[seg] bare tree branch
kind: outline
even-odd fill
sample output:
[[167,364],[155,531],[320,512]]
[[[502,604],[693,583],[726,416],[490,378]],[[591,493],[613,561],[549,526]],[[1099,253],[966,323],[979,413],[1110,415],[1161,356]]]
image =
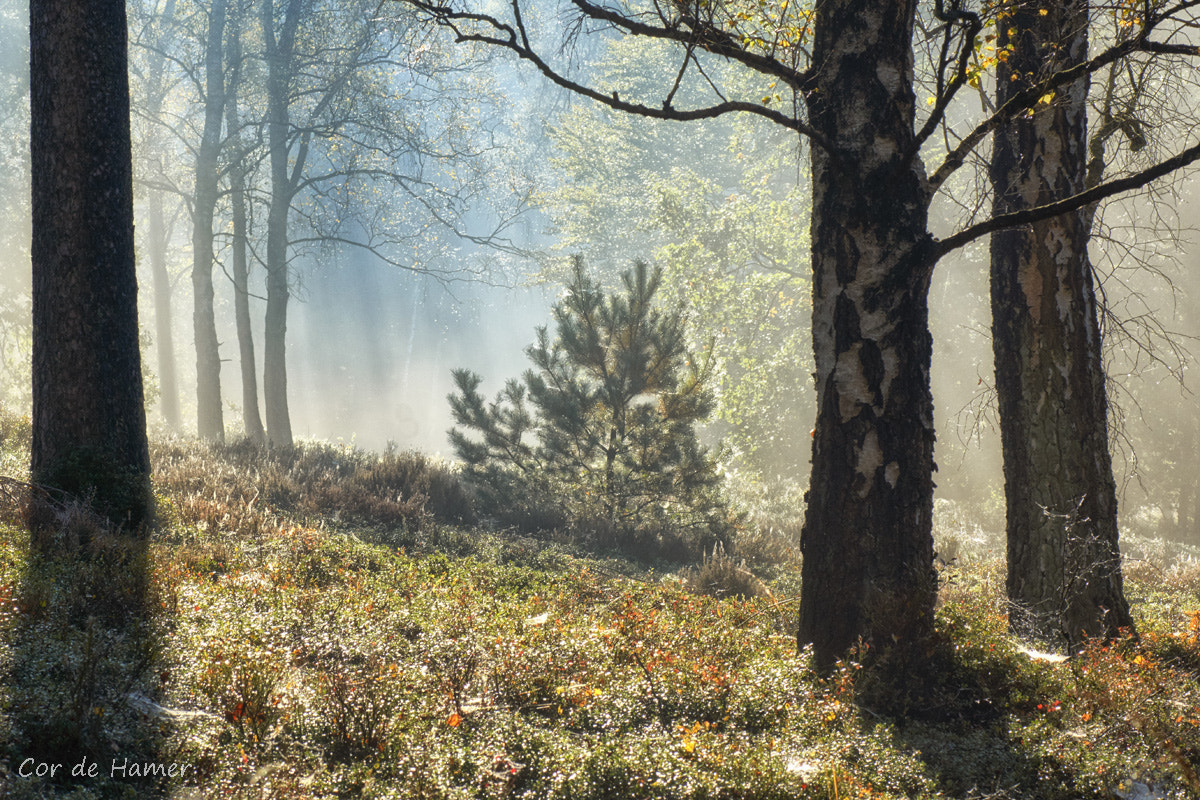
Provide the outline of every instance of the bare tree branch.
[[970,226],[944,239],[936,241],[933,246],[932,257],[935,261],[950,252],[994,231],[1026,225],[1076,210],[1118,194],[1145,186],[1149,183],[1174,171],[1200,160],[1200,144],[1195,144],[1176,155],[1140,172],[1106,182],[1066,198],[1040,206],[993,217]]
[[[547,78],[557,85],[616,110],[648,118],[678,121],[690,121],[714,118],[728,113],[741,112],[756,115],[802,134],[832,155],[837,154],[831,143],[803,121],[766,106],[746,101],[728,100],[709,106],[691,109],[679,109],[671,105],[669,95],[660,108],[621,99],[618,91],[606,94],[568,77],[544,60],[531,44],[520,15],[519,0],[513,0],[514,24],[510,25],[491,15],[455,10],[442,3],[425,0],[400,0],[426,13],[434,22],[451,30],[459,42],[475,42],[503,48],[530,62]],[[634,35],[677,42],[685,46],[697,44],[706,50],[739,62],[763,74],[782,80],[790,87],[799,91],[808,78],[772,58],[749,52],[723,34],[699,35],[690,30],[648,25],[582,0],[571,0],[588,17],[609,23]],[[468,30],[465,23],[483,26],[483,31]]]
[[1174,15],[1200,6],[1200,0],[1185,0],[1169,12],[1145,19],[1138,35],[1119,42],[1093,58],[1074,67],[1057,72],[1017,94],[963,137],[955,148],[948,153],[942,164],[930,177],[930,187],[935,192],[965,161],[967,156],[989,134],[1007,122],[1037,106],[1040,100],[1060,87],[1068,85],[1107,66],[1112,63],[1135,53],[1144,52],[1162,55],[1200,56],[1200,49],[1193,45],[1153,41],[1148,38],[1157,26]]

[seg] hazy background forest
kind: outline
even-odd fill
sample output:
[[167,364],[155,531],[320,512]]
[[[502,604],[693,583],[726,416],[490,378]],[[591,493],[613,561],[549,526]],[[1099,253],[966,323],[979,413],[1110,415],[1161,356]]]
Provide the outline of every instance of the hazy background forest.
[[[310,162],[288,217],[287,399],[294,435],[380,450],[388,445],[448,454],[450,370],[462,366],[482,374],[489,394],[528,366],[523,352],[560,292],[568,255],[580,254],[607,286],[637,257],[666,268],[666,301],[687,303],[693,349],[715,348],[718,406],[704,434],[728,471],[749,479],[806,485],[813,414],[809,307],[807,154],[795,137],[739,117],[683,125],[622,116],[572,97],[498,54],[451,45],[428,30],[407,23],[400,8],[380,19],[374,2],[313,6],[298,35],[306,69],[291,123],[311,136]],[[1114,453],[1124,527],[1181,541],[1200,542],[1200,475],[1190,464],[1200,442],[1193,362],[1196,320],[1195,224],[1190,177],[1184,172],[1139,195],[1105,203],[1091,251],[1103,288]],[[130,60],[143,351],[151,425],[163,433],[196,433],[198,413],[192,248],[197,156],[204,138],[209,5],[173,0],[129,3]],[[939,265],[932,294],[938,497],[955,503],[960,524],[1002,531],[1003,506],[989,336],[986,243],[977,243]],[[261,28],[253,2],[229,0],[223,81],[240,92],[240,128],[221,127],[214,229],[214,306],[225,438],[243,437],[245,402],[235,307],[230,166],[239,151],[248,189],[248,313],[262,393],[267,212],[270,204]],[[0,4],[0,349],[3,403],[27,411],[29,400],[28,62],[24,3]],[[1119,158],[1141,160],[1172,148],[1178,120],[1198,101],[1191,90],[1151,85],[1132,93]],[[638,63],[649,79],[663,55],[636,43],[582,36],[571,58],[601,81]],[[978,212],[985,195],[978,170],[935,206],[933,232],[947,233]],[[229,57],[234,27],[240,30],[241,61]]]

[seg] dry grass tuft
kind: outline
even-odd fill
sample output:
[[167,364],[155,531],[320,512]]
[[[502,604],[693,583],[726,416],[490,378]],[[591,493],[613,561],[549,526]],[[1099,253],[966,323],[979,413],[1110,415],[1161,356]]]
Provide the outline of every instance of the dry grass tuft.
[[323,524],[417,531],[434,522],[470,523],[474,518],[472,503],[453,468],[422,455],[392,451],[376,454],[325,444],[307,443],[285,450],[270,450],[244,441],[225,446],[172,440],[154,447],[155,484],[159,491],[173,500],[167,502],[174,521],[208,532],[227,532],[256,541],[279,527],[281,516],[301,521],[318,519]]

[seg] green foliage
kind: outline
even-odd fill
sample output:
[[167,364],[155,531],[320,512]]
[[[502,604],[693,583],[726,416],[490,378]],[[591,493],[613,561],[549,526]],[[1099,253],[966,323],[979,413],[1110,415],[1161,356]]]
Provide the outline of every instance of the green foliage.
[[[806,435],[814,418],[808,268],[808,201],[795,139],[752,121],[724,118],[681,125],[642,119],[583,103],[563,115],[551,131],[557,187],[540,198],[564,249],[593,248],[593,262],[607,269],[647,251],[664,268],[664,297],[687,303],[693,319],[690,347],[712,346],[715,409],[719,430],[742,465],[765,475],[804,473],[811,443]],[[677,70],[665,48],[619,40],[609,43],[594,68],[601,82],[635,98],[661,89],[660,75]],[[728,83],[727,66],[717,60],[704,68]],[[767,86],[738,86],[746,99],[761,97]],[[696,95],[679,102],[702,103],[708,98]]]
[[32,439],[32,424],[30,415],[17,413],[9,407],[0,405],[0,474],[19,480],[27,480],[29,468],[28,454]]
[[662,176],[647,175],[643,181],[655,204],[651,218],[671,236],[655,255],[668,275],[669,296],[685,301],[694,312],[698,329],[714,338],[717,413],[729,432],[729,443],[742,463],[768,476],[804,474],[812,444],[806,434],[816,416],[811,387],[810,288],[805,274],[808,247],[804,193],[797,187],[782,192],[764,175],[757,179],[748,174],[731,189],[689,169],[676,169]]
[[459,392],[448,397],[457,427],[449,437],[471,480],[479,487],[491,509],[531,508],[555,496],[564,520],[602,520],[625,531],[664,524],[690,531],[702,546],[728,530],[728,516],[718,495],[718,477],[712,460],[696,440],[695,428],[712,410],[711,394],[705,389],[712,363],[697,364],[686,352],[684,319],[681,311],[663,312],[654,307],[663,274],[640,262],[622,276],[625,293],[608,295],[584,271],[582,260],[576,257],[566,297],[554,307],[555,338],[544,327],[537,330],[537,342],[526,351],[536,368],[526,372],[521,382],[511,379],[490,405],[479,393],[480,377],[463,369],[453,373]]

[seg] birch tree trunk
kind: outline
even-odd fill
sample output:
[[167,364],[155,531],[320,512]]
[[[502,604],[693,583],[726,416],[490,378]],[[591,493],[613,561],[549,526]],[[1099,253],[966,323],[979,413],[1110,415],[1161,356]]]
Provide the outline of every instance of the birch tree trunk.
[[921,161],[915,154],[912,39],[916,0],[869,4],[856,0],[828,0],[817,5],[813,63],[821,65],[806,96],[812,127],[833,145],[832,153],[813,147],[812,257],[814,274],[813,321],[818,416],[814,435],[812,476],[801,543],[803,558],[799,641],[812,646],[817,665],[830,666],[861,639],[876,647],[899,643],[920,646],[930,634],[936,591],[931,530],[934,433],[930,384],[931,342],[927,317],[927,297],[932,264],[928,254],[927,210],[929,198]]
[[[1123,592],[1118,543],[1116,494],[1108,445],[1107,408],[1095,293],[1088,251],[1090,213],[1086,209],[991,235],[992,327],[1006,489],[1010,624],[1016,633],[1057,649],[1073,648],[1088,636],[1110,637],[1133,624]],[[1085,78],[1060,90],[1034,112],[996,131],[993,142],[994,215],[1034,207],[1078,193],[1085,188],[1088,152],[1086,109],[1088,82]],[[1075,0],[1060,4],[1021,4],[1000,27],[999,48],[1015,48],[996,74],[1000,105],[1033,80],[1087,59],[1088,3]]]
[[147,248],[154,300],[155,336],[160,397],[159,405],[163,420],[170,430],[179,431],[182,426],[174,344],[171,282],[167,266],[168,242],[168,230],[164,220],[163,191],[152,188],[148,193],[147,210]]

